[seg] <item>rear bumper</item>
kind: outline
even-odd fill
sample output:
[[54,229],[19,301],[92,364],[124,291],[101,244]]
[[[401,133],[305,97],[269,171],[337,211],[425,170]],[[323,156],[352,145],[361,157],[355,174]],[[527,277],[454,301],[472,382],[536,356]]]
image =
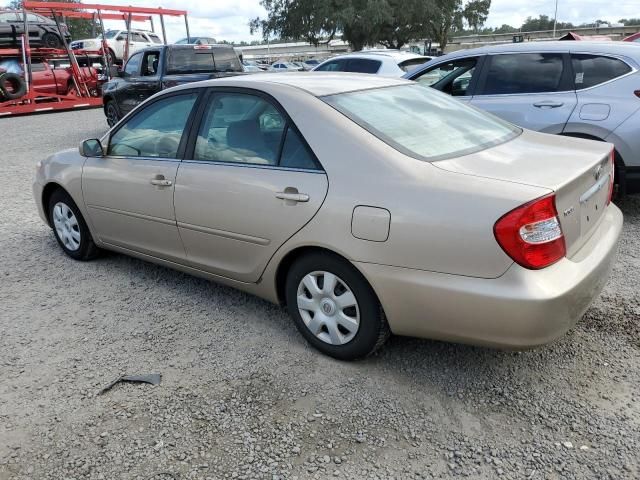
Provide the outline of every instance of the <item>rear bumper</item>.
[[360,263],[355,264],[367,278],[380,298],[392,331],[396,334],[507,348],[530,348],[550,342],[563,334],[579,320],[606,283],[615,259],[618,241],[622,227],[622,213],[615,205],[611,205],[598,228],[591,238],[571,260],[566,258],[546,269],[534,271],[513,264],[502,277],[494,279],[484,279],[444,274],[374,264]]

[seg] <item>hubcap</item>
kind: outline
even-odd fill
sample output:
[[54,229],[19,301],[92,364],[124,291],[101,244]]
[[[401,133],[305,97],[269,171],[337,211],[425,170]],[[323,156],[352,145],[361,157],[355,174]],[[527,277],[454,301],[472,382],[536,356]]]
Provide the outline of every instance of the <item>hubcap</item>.
[[81,237],[79,224],[75,215],[68,205],[62,202],[57,202],[53,209],[53,221],[57,236],[66,248],[71,251],[77,251],[80,247]]
[[360,315],[358,303],[351,289],[341,278],[329,272],[321,271],[316,271],[305,275],[298,286],[297,295],[297,303],[300,314],[304,323],[314,336],[326,343],[333,345],[342,345],[351,341],[358,332],[360,321]]

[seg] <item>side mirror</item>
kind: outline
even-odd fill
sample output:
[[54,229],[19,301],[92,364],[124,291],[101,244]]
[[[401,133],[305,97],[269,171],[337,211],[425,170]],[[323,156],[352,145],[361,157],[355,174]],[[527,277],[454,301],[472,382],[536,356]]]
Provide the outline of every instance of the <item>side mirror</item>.
[[99,139],[89,139],[82,142],[79,149],[80,154],[85,157],[104,157],[104,152],[103,147]]

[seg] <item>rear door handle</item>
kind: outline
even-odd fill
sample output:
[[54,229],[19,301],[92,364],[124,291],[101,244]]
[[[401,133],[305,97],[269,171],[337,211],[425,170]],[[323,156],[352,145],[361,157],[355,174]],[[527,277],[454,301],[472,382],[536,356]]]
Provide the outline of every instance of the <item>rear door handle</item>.
[[290,201],[299,202],[308,202],[310,198],[309,195],[303,193],[277,192],[276,194],[276,198]]
[[549,101],[541,101],[543,102],[534,103],[533,105],[538,108],[557,108],[563,106],[564,104],[563,102]]
[[160,186],[171,186],[173,181],[162,178],[154,178],[149,182],[153,185]]

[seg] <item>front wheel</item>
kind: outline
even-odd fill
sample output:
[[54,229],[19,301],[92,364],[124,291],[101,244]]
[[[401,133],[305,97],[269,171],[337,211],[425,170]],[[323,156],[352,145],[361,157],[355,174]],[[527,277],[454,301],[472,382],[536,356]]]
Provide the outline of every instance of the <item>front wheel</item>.
[[95,258],[99,253],[99,249],[95,244],[84,219],[76,204],[68,194],[62,190],[57,190],[51,196],[48,207],[50,221],[57,241],[65,253],[73,259],[85,261]]
[[116,125],[120,119],[119,112],[114,100],[107,101],[105,108],[105,113],[107,120],[108,126],[112,127]]
[[300,258],[294,263],[288,272],[285,289],[287,308],[298,329],[308,342],[323,353],[341,360],[351,360],[367,356],[384,344],[390,334],[389,328],[380,304],[373,290],[364,277],[347,261],[335,255],[327,253],[313,253]]
[[50,32],[42,34],[42,43],[44,47],[49,48],[58,49],[62,47],[63,43],[58,35]]

